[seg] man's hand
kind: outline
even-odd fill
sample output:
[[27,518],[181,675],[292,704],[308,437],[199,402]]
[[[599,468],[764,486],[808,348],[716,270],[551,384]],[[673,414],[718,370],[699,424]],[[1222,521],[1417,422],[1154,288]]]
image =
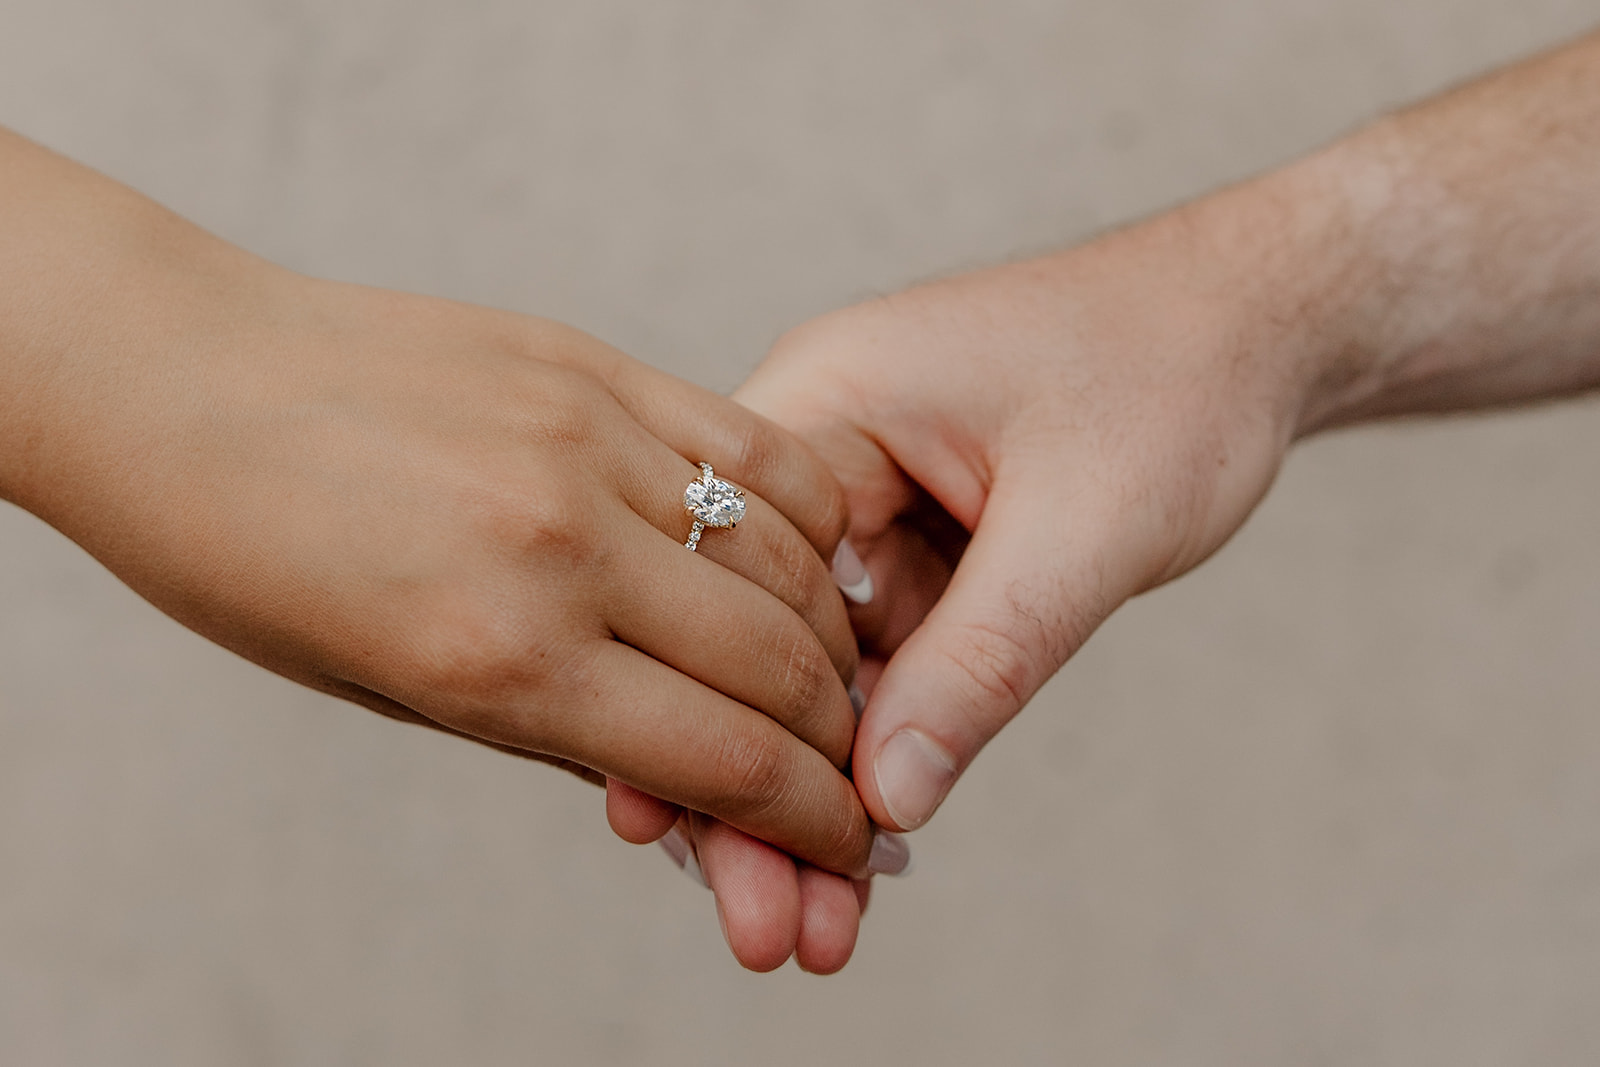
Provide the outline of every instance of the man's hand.
[[739,399],[798,433],[820,453],[844,484],[852,518],[849,537],[872,576],[875,598],[852,609],[871,691],[854,750],[855,782],[874,820],[893,829],[912,830],[924,824],[981,748],[1122,601],[1195,566],[1232,534],[1266,490],[1295,431],[1304,375],[1273,331],[1231,316],[1235,286],[1258,286],[1251,277],[1223,280],[1207,269],[1214,246],[1194,238],[1187,219],[1174,218],[1053,258],[960,277],[826,316],[788,335],[740,392]]
[[[1600,168],[1600,38],[1591,37],[1384,121],[1302,162],[1066,253],[946,280],[826,316],[787,335],[737,397],[808,440],[841,478],[851,510],[850,540],[865,559],[877,596],[851,611],[865,653],[859,682],[870,696],[854,746],[854,780],[875,822],[911,830],[928,819],[981,748],[1123,601],[1192,569],[1228,539],[1266,491],[1291,441],[1320,428],[1380,416],[1487,406],[1577,392],[1600,383],[1600,218],[1592,178]],[[733,842],[718,850],[755,852],[761,845]]]

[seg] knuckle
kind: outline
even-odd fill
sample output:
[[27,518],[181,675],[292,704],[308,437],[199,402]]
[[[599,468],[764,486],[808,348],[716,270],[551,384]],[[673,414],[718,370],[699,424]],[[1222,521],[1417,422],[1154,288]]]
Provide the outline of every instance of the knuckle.
[[755,531],[759,538],[737,548],[739,571],[787,607],[796,617],[793,628],[781,631],[768,651],[768,662],[781,671],[792,650],[785,642],[805,640],[818,645],[834,676],[849,677],[858,665],[858,650],[851,634],[844,602],[829,568],[808,541],[780,525],[761,523]]
[[1004,621],[973,620],[961,625],[946,657],[964,680],[974,698],[972,710],[1000,705],[1006,719],[1020,710],[1048,674],[1066,660],[1071,642],[1064,634],[1065,628],[1042,616],[1013,595],[1012,610]]
[[[809,633],[803,638],[793,638],[786,641],[787,649],[782,654],[782,687],[788,706],[788,724],[797,731],[821,724],[833,687],[840,684],[830,659]],[[814,735],[815,729],[806,729],[807,735]]]
[[814,622],[820,615],[821,608],[837,594],[828,569],[808,542],[783,529],[762,541],[761,552],[769,574],[768,588],[804,618]]
[[486,713],[498,715],[513,703],[521,706],[527,693],[545,690],[563,675],[562,657],[553,642],[542,639],[518,619],[493,610],[458,610],[441,613],[419,641],[413,664],[416,681],[430,697],[430,702],[458,716],[477,718]]
[[561,492],[523,501],[509,509],[502,531],[517,548],[520,558],[535,562],[556,562],[566,567],[586,567],[597,555],[600,542],[590,525],[583,517],[587,513],[584,505],[570,499],[572,494]]
[[762,418],[752,415],[739,421],[733,432],[732,449],[733,468],[747,481],[756,482],[764,481],[779,465],[785,449],[785,443],[776,427]]
[[479,516],[487,542],[512,556],[519,567],[526,564],[586,569],[594,563],[602,542],[593,532],[594,500],[585,498],[566,481],[543,477],[532,482],[525,478],[505,478],[479,490],[471,505]]
[[[838,816],[823,824],[825,828],[818,846],[823,856],[834,858],[837,865],[832,868],[838,873],[854,876],[867,864],[872,842],[869,819],[857,800],[840,810]],[[819,863],[827,864],[819,858]]]
[[1020,709],[1026,698],[1027,688],[1027,674],[1026,661],[1020,657],[1020,644],[1007,630],[990,628],[979,624],[969,624],[961,631],[962,636],[950,653],[949,660],[966,681],[973,692],[984,704],[998,702],[1004,707],[1008,717]]
[[731,733],[724,739],[714,765],[719,769],[723,792],[719,800],[724,809],[737,818],[764,815],[780,810],[786,803],[790,790],[788,761],[774,739],[761,733],[740,731]]
[[841,766],[848,757],[854,733],[854,720],[840,676],[828,652],[810,631],[802,630],[785,639],[776,655],[774,676],[780,680],[781,703],[774,717],[793,734],[820,752],[835,766]]
[[819,457],[797,438],[764,418],[753,415],[742,420],[734,432],[732,469],[744,480],[753,484],[783,487],[782,495],[792,513],[787,516],[815,547],[830,552],[849,528],[849,509],[844,490]]
[[730,734],[723,742],[717,761],[724,792],[717,800],[722,811],[716,813],[733,823],[758,822],[772,828],[783,826],[801,830],[793,842],[802,844],[806,859],[841,873],[854,873],[864,869],[871,842],[870,822],[849,782],[835,771],[832,783],[800,774],[800,765],[790,759],[780,741],[765,731]]

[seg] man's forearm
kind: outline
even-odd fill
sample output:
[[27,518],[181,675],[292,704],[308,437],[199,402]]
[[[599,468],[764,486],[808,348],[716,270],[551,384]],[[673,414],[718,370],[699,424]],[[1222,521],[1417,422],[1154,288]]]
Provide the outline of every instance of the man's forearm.
[[1491,406],[1573,393],[1600,384],[1600,35],[1591,35],[1557,51],[1521,63],[1376,123],[1321,153],[1262,181],[1263,189],[1319,182],[1336,206],[1307,210],[1340,220],[1299,249],[1290,273],[1313,283],[1279,311],[1288,318],[1306,308],[1303,337],[1315,352],[1299,432],[1379,416]]

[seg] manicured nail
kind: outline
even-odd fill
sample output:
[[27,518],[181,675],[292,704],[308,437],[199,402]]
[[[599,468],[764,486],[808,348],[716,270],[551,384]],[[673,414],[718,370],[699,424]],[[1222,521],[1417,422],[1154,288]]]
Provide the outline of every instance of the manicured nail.
[[856,718],[859,719],[864,709],[866,702],[865,696],[856,684],[851,684],[847,689],[848,696],[853,708]]
[[841,540],[834,555],[832,566],[834,580],[845,596],[857,604],[866,605],[873,599],[874,591],[872,579],[858,555],[847,540]]
[[921,731],[907,727],[896,732],[881,746],[874,760],[874,771],[879,792],[885,808],[899,829],[910,830],[922,826],[938,807],[954,783],[957,775],[956,759],[936,742]]
[[680,826],[675,826],[659,840],[659,844],[678,867],[693,880],[704,887],[709,888],[697,861],[694,851]]
[[903,876],[909,874],[912,866],[911,853],[908,844],[902,836],[888,831],[879,830],[875,836],[868,863],[868,871],[873,874],[880,874],[890,876]]

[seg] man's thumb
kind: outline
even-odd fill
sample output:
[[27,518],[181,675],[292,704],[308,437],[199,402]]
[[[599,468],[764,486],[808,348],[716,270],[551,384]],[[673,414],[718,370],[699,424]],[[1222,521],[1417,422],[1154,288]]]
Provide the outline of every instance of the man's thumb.
[[1073,531],[1054,528],[1035,514],[1005,514],[992,497],[965,553],[940,601],[892,656],[866,704],[853,752],[854,779],[867,809],[877,822],[892,829],[912,830],[926,822],[976,755],[1070,656],[1116,604],[1104,589],[1105,572],[1089,545],[1074,545]]

